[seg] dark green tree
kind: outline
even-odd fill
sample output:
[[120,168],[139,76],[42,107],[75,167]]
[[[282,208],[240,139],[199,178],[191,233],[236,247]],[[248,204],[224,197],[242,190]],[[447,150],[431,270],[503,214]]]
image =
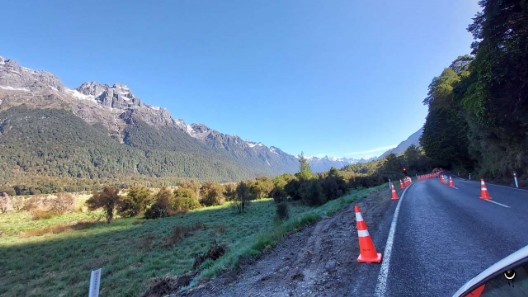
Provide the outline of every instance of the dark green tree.
[[304,157],[304,153],[302,151],[301,153],[298,157],[299,161],[299,171],[296,175],[297,178],[301,180],[306,180],[310,179],[314,176],[308,163],[308,160]]
[[237,185],[236,192],[236,196],[237,198],[234,205],[237,209],[239,213],[241,213],[245,212],[249,204],[249,202],[251,198],[250,190],[250,186],[245,182],[241,182]]

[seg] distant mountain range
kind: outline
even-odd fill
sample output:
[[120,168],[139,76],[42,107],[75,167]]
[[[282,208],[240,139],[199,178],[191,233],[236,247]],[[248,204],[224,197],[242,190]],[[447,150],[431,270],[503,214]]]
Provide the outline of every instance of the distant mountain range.
[[145,104],[124,84],[107,85],[95,82],[86,82],[74,90],[64,86],[60,80],[49,72],[33,70],[19,65],[11,60],[0,57],[0,183],[22,176],[39,176],[99,178],[113,178],[132,175],[165,176],[175,176],[222,181],[238,180],[263,175],[271,176],[298,170],[298,161],[296,157],[286,153],[275,147],[269,147],[257,142],[246,141],[237,136],[224,134],[201,124],[186,124],[183,120],[173,118],[166,109]]
[[340,169],[345,166],[358,163],[365,163],[373,160],[376,158],[366,159],[342,158],[338,158],[326,156],[321,158],[315,157],[308,157],[308,162],[313,172],[320,173],[325,172],[332,168]]
[[419,130],[414,133],[405,140],[401,142],[398,146],[392,149],[388,150],[378,157],[378,159],[380,159],[384,158],[390,154],[392,153],[396,155],[400,155],[404,153],[411,145],[416,145],[414,146],[420,147],[420,145],[419,140],[423,133],[423,128],[420,128]]

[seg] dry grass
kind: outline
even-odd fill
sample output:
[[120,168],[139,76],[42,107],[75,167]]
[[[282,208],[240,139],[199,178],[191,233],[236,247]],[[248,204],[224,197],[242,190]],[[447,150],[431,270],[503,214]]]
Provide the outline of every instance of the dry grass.
[[165,241],[163,245],[163,247],[169,248],[173,246],[181,241],[187,237],[192,236],[193,232],[197,230],[205,230],[207,229],[205,225],[200,221],[196,221],[193,225],[185,226],[178,226],[174,227],[170,235]]
[[75,222],[67,224],[60,224],[43,228],[29,230],[24,232],[20,232],[20,237],[24,238],[37,236],[41,236],[47,234],[57,234],[69,231],[85,229],[100,223],[97,221],[78,221],[80,222]]
[[36,208],[30,210],[32,220],[42,220],[51,218],[56,215],[58,215],[56,213],[48,209],[44,208]]

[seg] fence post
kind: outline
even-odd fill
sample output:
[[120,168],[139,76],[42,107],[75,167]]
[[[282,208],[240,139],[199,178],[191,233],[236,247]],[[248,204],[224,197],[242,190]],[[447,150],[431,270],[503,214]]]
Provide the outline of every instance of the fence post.
[[100,282],[101,272],[101,268],[98,269],[93,271],[91,271],[90,283],[89,290],[89,297],[98,297],[99,295]]

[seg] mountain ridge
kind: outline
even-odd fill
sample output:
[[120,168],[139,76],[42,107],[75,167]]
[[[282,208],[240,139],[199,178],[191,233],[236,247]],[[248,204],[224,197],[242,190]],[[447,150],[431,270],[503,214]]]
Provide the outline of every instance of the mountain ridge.
[[[298,168],[297,158],[273,146],[269,147],[257,142],[243,140],[239,136],[225,134],[201,124],[188,124],[181,119],[176,119],[164,108],[146,104],[131,91],[129,87],[122,83],[106,84],[95,82],[86,82],[73,89],[64,86],[58,77],[49,72],[22,67],[12,60],[0,57],[0,112],[23,106],[29,109],[43,110],[54,109],[67,111],[80,118],[89,125],[101,125],[108,134],[108,137],[121,144],[138,149],[146,153],[150,151],[183,152],[197,156],[202,161],[206,155],[211,161],[218,160],[230,165],[225,168],[238,167],[243,174],[228,174],[239,179],[253,177],[260,175],[275,175],[295,172]],[[194,177],[192,173],[182,172],[182,177]],[[27,113],[27,110],[19,109],[18,113]],[[24,148],[32,151],[35,155],[34,148]],[[61,112],[60,117],[69,117]],[[59,131],[58,127],[48,127]],[[219,179],[226,180],[226,175]],[[189,160],[190,167],[194,161]]]
[[419,140],[423,133],[423,127],[417,131],[412,134],[405,140],[401,142],[394,148],[388,150],[378,157],[377,159],[382,159],[389,155],[390,154],[400,155],[404,153],[406,149],[410,147],[412,145],[419,147],[421,146]]

